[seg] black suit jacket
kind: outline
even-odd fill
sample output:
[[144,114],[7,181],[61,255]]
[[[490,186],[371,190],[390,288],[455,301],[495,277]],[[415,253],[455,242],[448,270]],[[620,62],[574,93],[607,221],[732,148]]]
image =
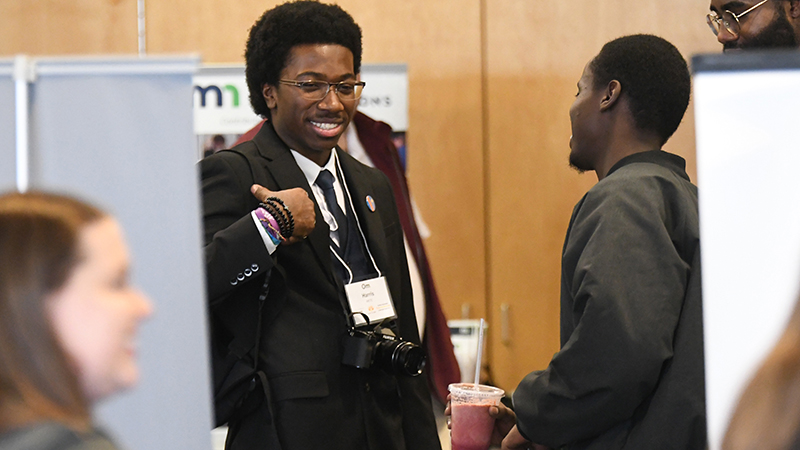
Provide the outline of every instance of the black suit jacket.
[[[305,241],[292,245],[282,245],[270,256],[249,213],[259,204],[248,189],[255,182],[275,191],[301,186],[314,200],[313,192],[286,146],[268,123],[253,140],[202,160],[202,170],[207,279],[212,326],[216,335],[234,335],[242,329],[254,330],[259,295],[268,274],[269,293],[265,305],[259,366],[267,375],[267,397],[256,411],[230,425],[228,449],[276,448],[276,444],[265,447],[265,436],[274,432],[283,450],[297,450],[324,447],[328,449],[420,450],[440,448],[425,379],[390,375],[380,370],[362,370],[342,365],[342,340],[347,330],[343,284],[333,270],[329,246],[329,229],[316,205],[317,225]],[[388,283],[398,316],[399,332],[403,339],[419,344],[400,222],[389,182],[380,171],[363,166],[344,152],[338,152],[346,183],[372,255]],[[375,212],[368,210],[365,198],[369,195],[375,200]],[[255,332],[239,334],[255,336]]]

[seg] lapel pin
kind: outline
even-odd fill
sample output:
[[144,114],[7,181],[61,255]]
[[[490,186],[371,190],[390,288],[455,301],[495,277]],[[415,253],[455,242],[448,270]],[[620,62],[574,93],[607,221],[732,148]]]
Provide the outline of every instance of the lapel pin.
[[366,198],[366,203],[368,207],[371,212],[375,212],[376,208],[375,202],[373,198],[369,195],[367,195]]

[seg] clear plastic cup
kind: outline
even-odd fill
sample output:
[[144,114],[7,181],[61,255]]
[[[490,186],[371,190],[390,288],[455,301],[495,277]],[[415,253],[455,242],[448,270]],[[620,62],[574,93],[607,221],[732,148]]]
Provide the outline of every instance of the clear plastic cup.
[[451,434],[452,450],[485,450],[489,448],[495,420],[489,414],[489,407],[498,405],[504,394],[504,390],[494,387],[470,383],[457,383],[449,385],[448,389],[451,394]]

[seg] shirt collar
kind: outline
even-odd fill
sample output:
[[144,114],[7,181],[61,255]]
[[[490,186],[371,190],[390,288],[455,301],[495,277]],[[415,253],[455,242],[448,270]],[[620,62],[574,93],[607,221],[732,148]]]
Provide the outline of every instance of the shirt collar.
[[608,172],[605,176],[610,176],[613,172],[626,165],[640,162],[653,163],[669,169],[688,181],[691,181],[688,175],[685,171],[685,160],[680,156],[666,152],[662,150],[655,150],[631,154],[619,160]]
[[291,150],[292,155],[308,182],[309,186],[313,186],[320,172],[327,169],[334,175],[334,179],[338,179],[336,168],[335,159],[336,148],[333,148],[329,158],[325,165],[321,167],[295,150]]

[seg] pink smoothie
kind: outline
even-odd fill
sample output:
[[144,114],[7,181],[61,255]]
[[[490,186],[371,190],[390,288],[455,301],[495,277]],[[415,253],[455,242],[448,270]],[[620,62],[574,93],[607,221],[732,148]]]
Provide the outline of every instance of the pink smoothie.
[[452,450],[488,450],[494,424],[494,420],[488,413],[489,405],[465,404],[457,404],[452,406],[451,419],[451,432]]

